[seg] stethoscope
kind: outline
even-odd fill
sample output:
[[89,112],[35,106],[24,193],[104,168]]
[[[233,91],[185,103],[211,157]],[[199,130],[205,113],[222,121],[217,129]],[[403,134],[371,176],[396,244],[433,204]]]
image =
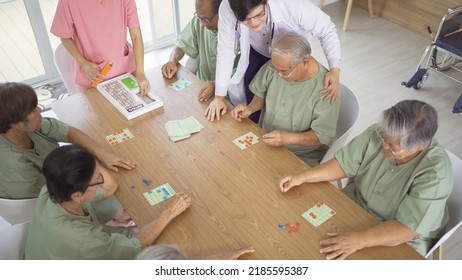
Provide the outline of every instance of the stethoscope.
[[[235,25],[235,32],[234,49],[234,53],[236,56],[241,54],[240,46],[239,42],[240,36],[240,27],[239,22],[236,18]],[[274,34],[275,24],[272,20],[271,12],[270,11],[268,3],[268,15],[269,21],[271,28],[270,33],[271,31],[271,41],[273,40]]]

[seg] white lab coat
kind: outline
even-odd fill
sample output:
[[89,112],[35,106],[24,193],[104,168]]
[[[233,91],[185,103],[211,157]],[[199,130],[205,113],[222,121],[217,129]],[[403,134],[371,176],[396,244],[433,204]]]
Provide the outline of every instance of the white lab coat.
[[[219,12],[218,33],[218,51],[216,69],[215,90],[215,94],[219,96],[225,96],[228,91],[231,102],[235,105],[246,103],[243,79],[249,62],[250,42],[250,30],[243,24],[239,22],[236,27],[237,20],[229,4],[228,0],[223,0],[220,6]],[[274,36],[280,33],[289,32],[296,32],[306,37],[310,43],[314,37],[319,38],[330,68],[340,68],[341,55],[340,52],[340,44],[335,26],[330,19],[330,17],[309,1],[305,0],[268,0],[268,4],[270,11],[270,24],[274,23]],[[239,39],[241,56],[235,74],[231,77],[235,54],[235,39]]]

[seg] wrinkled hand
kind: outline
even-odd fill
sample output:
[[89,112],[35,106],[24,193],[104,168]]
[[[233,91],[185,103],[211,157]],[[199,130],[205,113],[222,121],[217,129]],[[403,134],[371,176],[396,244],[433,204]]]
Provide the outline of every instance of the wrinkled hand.
[[323,248],[319,252],[326,255],[326,259],[330,260],[335,259],[342,260],[357,251],[364,248],[360,245],[361,243],[362,237],[360,233],[356,232],[346,232],[344,233],[328,233],[329,238],[320,242],[320,244]]
[[249,247],[245,248],[241,248],[231,251],[225,252],[209,257],[209,259],[216,260],[236,260],[241,256],[248,253],[252,253],[256,251],[255,250],[253,247]]
[[290,135],[289,133],[284,131],[275,130],[271,132],[262,136],[263,140],[263,142],[269,145],[274,146],[280,146],[284,145],[288,143],[288,138]]
[[98,83],[101,81],[102,77],[100,77],[100,68],[96,64],[87,60],[80,65],[82,69],[85,74],[87,79],[89,82],[89,84],[92,84],[94,82]]
[[247,118],[252,114],[252,111],[249,105],[240,104],[231,111],[231,115],[236,121],[241,122],[242,122],[242,119]]
[[227,111],[227,107],[223,97],[221,96],[219,97],[215,96],[214,100],[210,103],[205,112],[204,115],[206,115],[208,120],[210,121],[214,121],[215,119],[220,120],[220,116],[225,115]]
[[173,77],[177,71],[178,69],[178,68],[177,64],[169,61],[162,66],[161,70],[162,74],[164,77],[169,79]]
[[146,74],[137,74],[136,76],[137,82],[141,92],[142,97],[143,96],[147,95],[148,92],[150,88],[150,84],[145,75]]
[[324,89],[319,92],[322,94],[327,94],[324,98],[325,102],[326,101],[330,99],[330,103],[333,104],[336,100],[338,95],[339,89],[339,77],[340,71],[337,67],[332,69],[327,73],[326,73],[324,81]]
[[287,175],[283,177],[280,181],[278,185],[281,192],[286,192],[291,189],[291,188],[302,184],[303,182],[304,184],[303,176],[300,174],[296,174],[292,175]]
[[202,102],[209,101],[207,100],[213,96],[214,96],[215,90],[215,82],[213,81],[209,81],[205,83],[201,89],[198,98],[200,102]]
[[175,218],[176,217],[190,207],[191,201],[191,199],[189,195],[183,192],[180,192],[175,195],[173,200],[168,206],[167,211],[170,218],[171,219]]
[[99,154],[99,159],[105,166],[113,171],[118,172],[118,168],[116,167],[121,167],[128,170],[134,169],[136,167],[136,163],[134,161],[124,158],[117,154],[110,151],[104,150]]

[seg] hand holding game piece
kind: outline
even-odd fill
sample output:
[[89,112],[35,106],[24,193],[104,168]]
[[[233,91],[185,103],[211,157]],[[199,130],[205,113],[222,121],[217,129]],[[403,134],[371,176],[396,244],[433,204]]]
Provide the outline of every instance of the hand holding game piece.
[[263,142],[269,145],[274,146],[281,146],[287,144],[288,144],[288,138],[290,134],[289,133],[284,131],[275,130],[271,132],[262,136],[263,140]]
[[300,173],[300,174],[289,175],[285,175],[280,181],[278,185],[281,192],[286,192],[292,188],[292,187],[300,185],[304,183],[303,174],[304,173]]
[[248,118],[253,112],[253,111],[250,106],[242,104],[240,104],[231,111],[231,115],[236,121],[241,122],[242,122],[242,119]]
[[171,79],[176,73],[178,69],[177,63],[174,63],[170,61],[163,65],[161,69],[162,75],[166,78]]
[[105,76],[108,74],[112,67],[112,62],[108,62],[99,72],[97,75],[97,79],[92,82],[91,85],[94,89],[101,81],[103,81]]
[[113,171],[118,172],[118,168],[116,167],[121,167],[125,169],[130,170],[134,169],[136,167],[136,163],[132,160],[123,157],[117,154],[110,151],[104,150],[100,150],[100,151],[97,156],[97,157],[105,166]]
[[94,63],[87,60],[85,60],[80,66],[85,74],[87,79],[88,80],[90,85],[98,81],[99,69],[99,67]]

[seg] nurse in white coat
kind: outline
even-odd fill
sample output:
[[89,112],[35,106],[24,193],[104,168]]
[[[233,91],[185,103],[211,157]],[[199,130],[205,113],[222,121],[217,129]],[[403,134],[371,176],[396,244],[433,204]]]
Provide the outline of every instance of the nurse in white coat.
[[[325,75],[324,88],[320,93],[328,93],[325,99],[329,99],[334,102],[338,93],[341,55],[340,54],[340,44],[335,25],[331,22],[330,17],[310,2],[306,0],[223,0],[219,10],[218,37],[218,49],[215,86],[215,98],[206,109],[205,114],[210,121],[219,120],[222,115],[226,114],[227,110],[224,100],[227,92],[233,105],[248,104],[252,99],[252,94],[248,89],[248,85],[260,67],[269,60],[271,40],[275,35],[289,31],[298,33],[304,36],[311,42],[314,36],[319,38],[329,65],[329,72]],[[240,60],[235,74],[231,77],[234,59],[240,53]]]

